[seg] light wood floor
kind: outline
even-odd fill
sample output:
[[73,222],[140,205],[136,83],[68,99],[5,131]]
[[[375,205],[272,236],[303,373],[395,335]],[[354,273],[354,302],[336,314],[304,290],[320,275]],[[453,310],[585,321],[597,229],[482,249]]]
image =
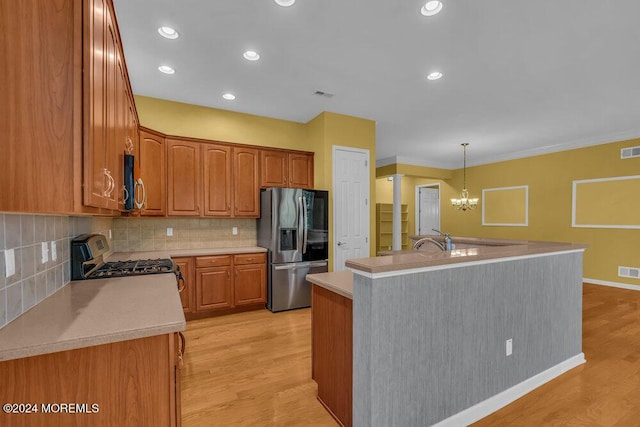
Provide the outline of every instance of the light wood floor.
[[274,314],[266,309],[188,322],[186,333],[187,349],[182,376],[182,427],[211,426],[329,426],[333,427],[338,425],[316,399],[317,387],[311,376],[311,309],[294,310]]
[[[182,377],[182,419],[184,427],[209,426],[333,426],[337,425],[316,399],[316,384],[310,378],[310,309],[273,314],[265,310],[188,322],[186,334],[188,347]],[[539,388],[501,410],[475,424],[474,427],[495,426],[603,426],[640,427],[640,292],[585,284],[583,306],[583,349],[587,362]]]

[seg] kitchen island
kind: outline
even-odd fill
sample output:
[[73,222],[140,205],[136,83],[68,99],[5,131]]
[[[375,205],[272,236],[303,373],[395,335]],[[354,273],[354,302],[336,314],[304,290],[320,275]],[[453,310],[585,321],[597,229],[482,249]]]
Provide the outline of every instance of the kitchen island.
[[[318,383],[319,399],[344,426],[382,426],[467,425],[491,413],[553,378],[585,362],[582,350],[582,259],[585,245],[541,242],[500,242],[479,239],[476,246],[441,252],[406,252],[379,257],[349,260],[346,265],[352,270],[352,325],[347,324],[348,314],[337,316],[333,322],[315,320],[330,317],[326,307],[333,297],[336,301],[330,310],[348,306],[338,297],[347,298],[349,286],[343,272],[307,276],[314,285],[313,316],[313,356],[314,378]],[[345,363],[346,357],[319,359],[323,352],[341,354],[352,344],[352,413],[339,409],[349,397],[321,395],[328,390],[321,372],[335,370],[335,378],[350,371],[336,364]],[[323,304],[316,305],[317,293],[324,293]],[[341,330],[343,336],[352,334],[352,341],[336,337]]]

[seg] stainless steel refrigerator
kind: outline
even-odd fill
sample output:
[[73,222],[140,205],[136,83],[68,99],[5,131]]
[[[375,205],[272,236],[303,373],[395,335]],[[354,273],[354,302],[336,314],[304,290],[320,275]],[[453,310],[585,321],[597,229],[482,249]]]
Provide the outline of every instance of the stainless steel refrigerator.
[[258,245],[268,249],[268,271],[267,308],[273,312],[309,307],[311,303],[311,285],[305,278],[306,274],[328,272],[328,191],[282,188],[269,188],[261,192],[261,215],[258,221]]

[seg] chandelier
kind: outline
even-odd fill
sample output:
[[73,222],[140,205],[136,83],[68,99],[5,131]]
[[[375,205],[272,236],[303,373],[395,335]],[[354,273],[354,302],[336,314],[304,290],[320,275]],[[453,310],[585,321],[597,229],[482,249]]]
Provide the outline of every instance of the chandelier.
[[470,198],[466,186],[466,147],[470,144],[466,143],[463,143],[464,156],[463,179],[463,188],[459,198],[454,198],[450,199],[452,206],[459,210],[465,211],[467,210],[471,210],[476,208],[479,200],[478,198]]

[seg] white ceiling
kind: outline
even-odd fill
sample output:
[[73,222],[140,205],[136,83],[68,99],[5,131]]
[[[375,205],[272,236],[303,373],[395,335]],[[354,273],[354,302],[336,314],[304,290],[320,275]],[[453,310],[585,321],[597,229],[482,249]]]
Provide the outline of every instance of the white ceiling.
[[[377,159],[397,158],[400,162],[450,168],[462,167],[462,142],[470,142],[467,162],[471,165],[640,136],[640,0],[571,0],[551,1],[507,0],[444,0],[443,12],[429,19],[419,13],[423,0],[299,0],[290,8],[281,8],[271,0],[114,0],[133,92],[138,94],[305,123],[324,110],[375,120]],[[182,37],[172,41],[160,37],[156,29],[164,24],[176,28]],[[262,56],[258,62],[247,62],[241,54],[251,48]],[[162,63],[176,68],[172,77],[156,71]],[[435,69],[445,74],[439,81],[428,81],[425,76]],[[220,95],[228,91],[238,96],[234,102],[224,101]],[[335,94],[331,99],[314,95],[316,89]]]

